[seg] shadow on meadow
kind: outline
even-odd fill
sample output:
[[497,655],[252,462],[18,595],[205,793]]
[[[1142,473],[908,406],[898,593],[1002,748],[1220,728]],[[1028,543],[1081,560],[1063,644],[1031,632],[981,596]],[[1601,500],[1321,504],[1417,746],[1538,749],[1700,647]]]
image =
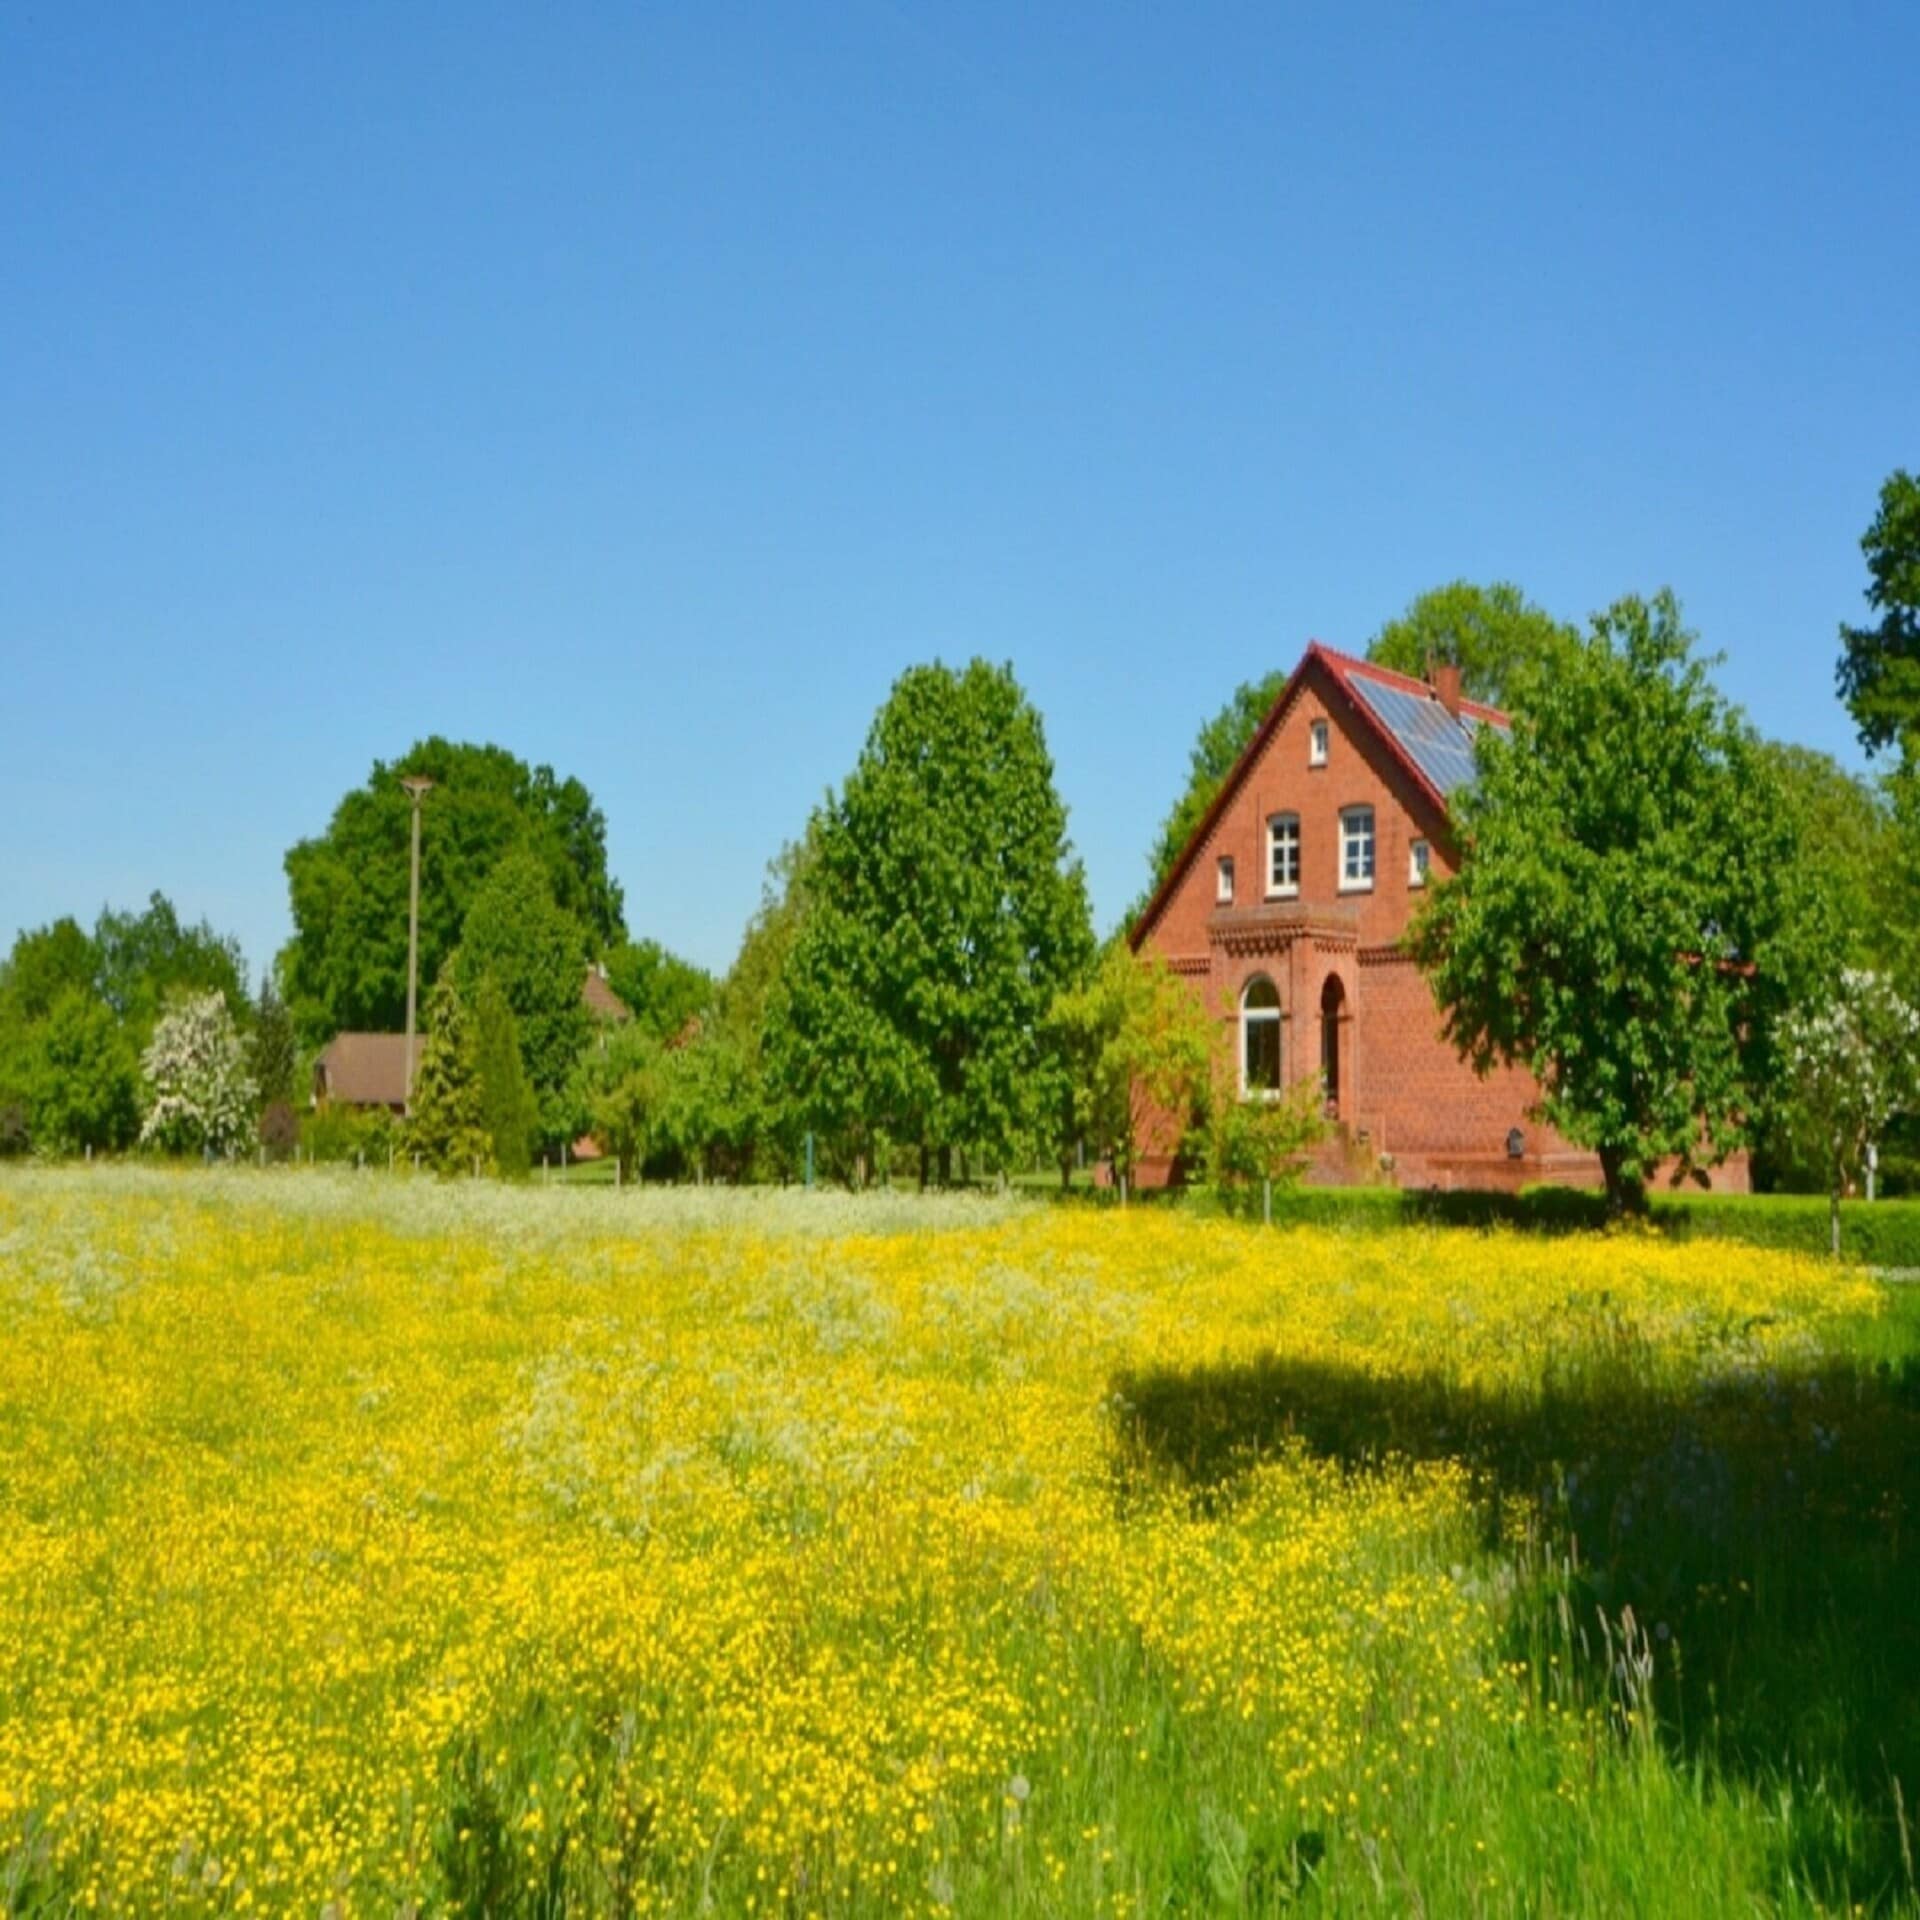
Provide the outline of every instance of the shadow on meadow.
[[[1664,1736],[1675,1755],[1747,1778],[1775,1800],[1795,1862],[1814,1885],[1911,1893],[1914,1883],[1908,1816],[1920,1787],[1920,1600],[1905,1528],[1920,1508],[1920,1353],[1887,1360],[1829,1355],[1791,1368],[1758,1366],[1713,1382],[1661,1382],[1631,1334],[1615,1327],[1611,1344],[1523,1393],[1465,1389],[1438,1374],[1398,1376],[1284,1358],[1191,1371],[1124,1374],[1115,1380],[1119,1477],[1184,1483],[1209,1504],[1253,1462],[1294,1440],[1359,1472],[1391,1459],[1460,1461],[1472,1473],[1490,1550],[1516,1552],[1527,1570],[1542,1562],[1514,1533],[1516,1500],[1552,1551],[1555,1576],[1524,1579],[1510,1653],[1537,1661],[1572,1638],[1576,1656],[1605,1658],[1601,1624],[1631,1606],[1654,1656],[1655,1696]],[[1604,1694],[1604,1675],[1589,1671],[1592,1697]]]

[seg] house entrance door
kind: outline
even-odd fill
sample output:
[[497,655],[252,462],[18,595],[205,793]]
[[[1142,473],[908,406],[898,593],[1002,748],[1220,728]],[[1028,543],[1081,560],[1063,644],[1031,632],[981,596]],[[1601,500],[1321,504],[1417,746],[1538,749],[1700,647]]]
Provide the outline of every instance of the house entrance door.
[[1321,1057],[1326,1109],[1331,1118],[1340,1118],[1342,1105],[1341,1044],[1345,1012],[1345,992],[1339,977],[1331,974],[1325,982],[1321,998]]

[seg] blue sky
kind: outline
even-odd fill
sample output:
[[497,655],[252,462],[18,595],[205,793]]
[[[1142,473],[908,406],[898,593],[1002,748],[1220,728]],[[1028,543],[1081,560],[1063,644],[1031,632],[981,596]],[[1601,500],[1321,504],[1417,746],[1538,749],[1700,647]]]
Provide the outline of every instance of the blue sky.
[[1312,635],[1352,649],[1426,585],[1507,576],[1565,615],[1671,583],[1760,728],[1858,759],[1831,685],[1837,623],[1861,612],[1860,536],[1887,471],[1920,462],[1920,200],[1911,159],[1920,8],[1881,6],[1133,7],[96,7],[39,3],[0,18],[0,933],[161,890],[240,937],[256,969],[288,933],[282,857],[370,767],[427,732],[494,741],[584,779],[604,807],[633,928],[724,966],[774,853],[851,761],[894,675],[930,656],[1010,659],[1042,711],[1103,927],[1132,898],[1197,725],[1241,679],[1292,660]]

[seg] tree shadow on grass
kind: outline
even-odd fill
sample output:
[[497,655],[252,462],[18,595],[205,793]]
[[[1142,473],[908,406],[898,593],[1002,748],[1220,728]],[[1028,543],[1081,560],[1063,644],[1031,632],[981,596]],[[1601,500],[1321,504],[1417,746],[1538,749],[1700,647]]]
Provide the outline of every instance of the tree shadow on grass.
[[[1573,1619],[1591,1629],[1629,1605],[1652,1638],[1660,1723],[1675,1753],[1780,1789],[1794,1865],[1814,1884],[1861,1899],[1912,1888],[1903,1813],[1920,1793],[1920,1597],[1905,1529],[1920,1509],[1920,1358],[1877,1363],[1833,1356],[1690,1385],[1655,1381],[1648,1356],[1617,1344],[1575,1372],[1553,1374],[1531,1393],[1466,1389],[1436,1373],[1395,1377],[1286,1357],[1197,1370],[1129,1373],[1115,1379],[1119,1476],[1183,1483],[1203,1502],[1219,1497],[1249,1465],[1294,1440],[1359,1472],[1393,1459],[1461,1461],[1475,1479],[1489,1547],[1502,1547],[1503,1508],[1524,1499],[1572,1562]],[[1512,1625],[1517,1646],[1544,1644],[1563,1588],[1537,1583]]]

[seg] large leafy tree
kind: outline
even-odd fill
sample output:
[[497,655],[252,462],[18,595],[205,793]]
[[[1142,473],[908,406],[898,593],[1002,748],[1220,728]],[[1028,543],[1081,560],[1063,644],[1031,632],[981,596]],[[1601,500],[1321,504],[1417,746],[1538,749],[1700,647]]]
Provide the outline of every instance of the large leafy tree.
[[100,955],[96,943],[72,917],[63,917],[45,927],[20,932],[0,973],[0,1019],[26,1026],[44,1018],[67,991],[94,994],[99,985]]
[[1463,691],[1467,697],[1499,706],[1526,705],[1534,685],[1578,642],[1578,632],[1527,599],[1519,587],[1504,581],[1484,586],[1458,579],[1420,594],[1401,615],[1383,625],[1368,644],[1367,658],[1406,674],[1422,677],[1430,664],[1452,664],[1461,669]]
[[1697,1171],[1741,1144],[1771,1082],[1777,1019],[1797,989],[1796,924],[1778,883],[1794,861],[1793,822],[1770,799],[1751,731],[1711,685],[1671,595],[1617,602],[1542,686],[1508,738],[1482,731],[1480,779],[1454,801],[1464,857],[1458,875],[1435,886],[1409,937],[1413,952],[1429,970],[1448,1036],[1482,1072],[1500,1061],[1524,1065],[1541,1081],[1545,1116],[1569,1138],[1598,1152],[1614,1207],[1636,1207],[1662,1159]]
[[131,1041],[110,1007],[97,998],[70,988],[28,1033],[22,1062],[30,1136],[36,1151],[55,1153],[113,1150],[131,1144],[139,1123],[137,1060]]
[[914,1144],[945,1179],[956,1146],[1002,1168],[1052,1130],[1061,1066],[1045,1043],[1044,1022],[1057,992],[1079,978],[1091,959],[1091,932],[1082,870],[1072,856],[1041,723],[1011,672],[977,660],[960,671],[938,664],[911,669],[895,684],[842,791],[819,815],[808,877],[806,912],[784,970],[776,1055],[780,1078],[812,1126]]
[[138,1046],[144,1044],[166,1004],[179,996],[218,993],[236,1020],[249,1018],[250,1004],[245,985],[245,967],[237,939],[218,934],[204,918],[197,924],[184,923],[168,897],[156,890],[141,912],[103,911],[96,924],[94,942],[99,958],[99,989],[110,1006],[128,1025]]
[[595,951],[625,939],[621,891],[607,872],[604,817],[580,781],[527,765],[500,747],[450,743],[437,737],[421,742],[394,763],[376,763],[366,782],[342,798],[324,835],[298,843],[286,856],[295,934],[282,956],[283,980],[302,1040],[317,1044],[343,1028],[398,1031],[404,1023],[407,969],[410,808],[401,777],[420,774],[437,782],[423,802],[420,921],[420,979],[431,980],[457,944],[475,897],[507,853],[524,852],[539,864],[559,907],[583,928]]
[[542,1112],[543,1130],[556,1137],[570,1130],[571,1105],[562,1097],[589,1035],[590,1018],[582,997],[589,935],[556,900],[544,865],[529,851],[517,851],[504,858],[475,895],[465,921],[454,964],[458,981],[470,1007],[476,1006],[482,981],[491,978],[499,987],[517,1025],[521,1055]]
[[1920,478],[1899,469],[1881,486],[1878,513],[1860,542],[1868,565],[1867,602],[1876,619],[1872,626],[1841,626],[1842,652],[1837,671],[1838,687],[1854,718],[1862,741],[1870,751],[1910,740],[1920,719]]
[[619,946],[606,956],[607,982],[630,1010],[640,1027],[662,1041],[677,1038],[711,1006],[715,989],[713,977],[705,970],[677,956],[653,939],[642,939]]
[[1136,919],[1151,895],[1162,884],[1289,677],[1284,669],[1239,685],[1224,706],[1202,725],[1191,751],[1187,785],[1159,828],[1153,845],[1148,893],[1129,911],[1128,920]]

